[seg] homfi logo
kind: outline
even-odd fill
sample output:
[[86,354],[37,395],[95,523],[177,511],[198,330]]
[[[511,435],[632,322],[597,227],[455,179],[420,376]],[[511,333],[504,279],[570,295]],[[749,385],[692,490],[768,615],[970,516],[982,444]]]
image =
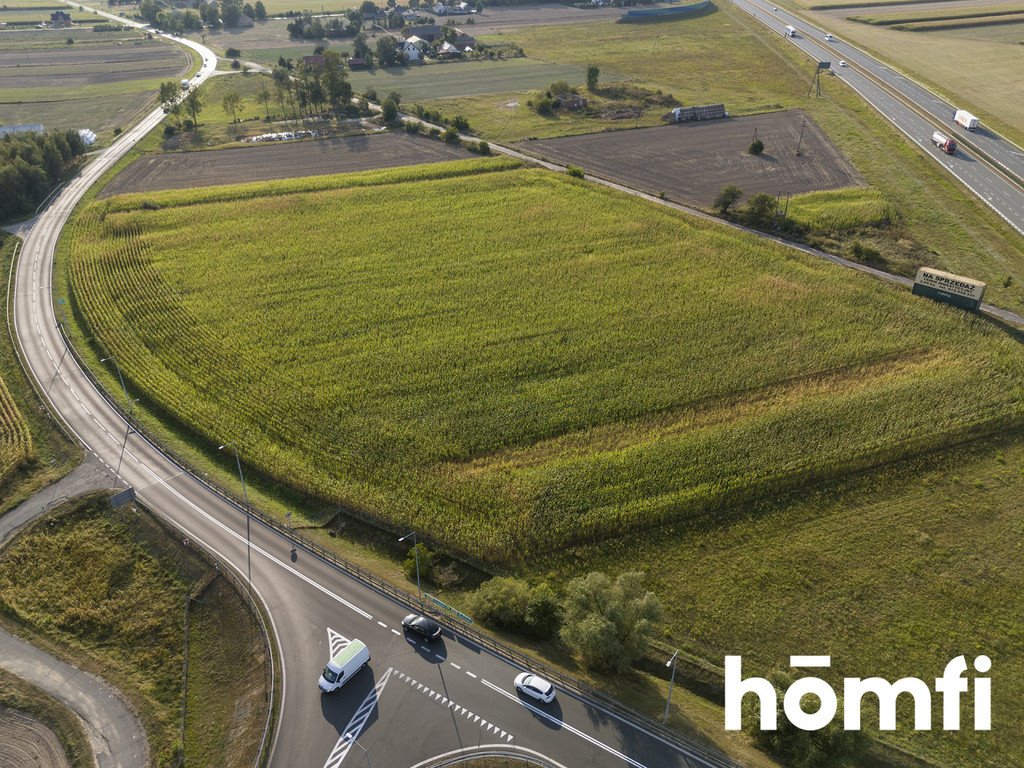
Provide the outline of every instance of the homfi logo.
[[[878,699],[879,731],[895,731],[897,718],[897,702],[902,695],[913,701],[915,730],[932,730],[932,690],[924,680],[908,677],[891,682],[879,677],[845,678],[843,682],[843,721],[845,730],[862,730],[861,708],[864,697],[870,694]],[[984,677],[965,678],[969,665],[962,655],[950,660],[941,677],[935,678],[934,691],[942,697],[942,728],[946,731],[961,730],[961,700],[973,683],[974,731],[991,730],[991,679]],[[725,729],[733,731],[742,730],[742,708],[744,697],[751,693],[757,697],[760,713],[759,726],[762,731],[773,731],[778,729],[778,690],[768,679],[758,677],[742,678],[742,656],[725,656]],[[802,677],[791,684],[783,695],[783,712],[793,726],[806,731],[817,731],[829,725],[836,717],[839,704],[837,693],[829,683],[817,677]],[[828,669],[831,665],[831,656],[790,656],[790,667],[805,669]],[[982,655],[973,660],[974,671],[986,675],[992,667],[989,657]],[[817,709],[810,712],[803,710],[804,697],[817,701]]]

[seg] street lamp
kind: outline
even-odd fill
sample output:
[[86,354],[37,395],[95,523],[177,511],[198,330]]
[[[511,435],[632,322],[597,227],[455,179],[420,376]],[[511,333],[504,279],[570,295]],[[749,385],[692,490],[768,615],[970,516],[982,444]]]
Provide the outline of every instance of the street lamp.
[[400,543],[411,537],[413,540],[413,548],[415,561],[418,595],[421,610],[422,608],[422,593],[420,576],[418,552],[418,546],[416,532],[412,530],[412,532],[402,537],[398,540]]
[[228,442],[217,447],[219,451],[229,447],[233,449],[242,486],[246,520],[247,563],[247,578],[249,586],[251,587],[251,517],[248,510],[249,506],[245,481],[243,472],[237,447],[234,443]]
[[360,744],[358,742],[354,734],[350,732],[345,734],[346,738],[350,739],[352,743],[359,747],[363,751],[366,756],[366,760],[367,768],[371,768],[370,760],[368,751]]
[[663,717],[663,723],[667,724],[669,713],[672,692],[676,668],[675,663],[679,653],[677,649],[673,654],[670,660],[666,663],[666,667],[670,667],[672,671],[671,673],[669,690]]
[[111,355],[100,360],[100,363],[109,361],[113,362],[128,405],[129,411],[133,411],[133,404],[131,399],[129,398],[125,384],[119,365],[115,356]]

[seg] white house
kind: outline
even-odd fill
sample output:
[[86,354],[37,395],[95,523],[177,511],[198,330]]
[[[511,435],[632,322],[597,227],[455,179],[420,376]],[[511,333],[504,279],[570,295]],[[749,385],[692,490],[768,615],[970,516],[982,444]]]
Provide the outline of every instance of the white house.
[[418,41],[421,39],[414,36],[404,41],[401,45],[401,50],[408,62],[416,62],[422,60],[422,53],[420,49],[414,41]]

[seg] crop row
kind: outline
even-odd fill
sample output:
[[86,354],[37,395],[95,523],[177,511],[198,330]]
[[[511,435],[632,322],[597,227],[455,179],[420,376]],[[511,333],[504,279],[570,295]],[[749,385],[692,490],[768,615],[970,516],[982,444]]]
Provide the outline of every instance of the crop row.
[[0,484],[1,486],[20,465],[33,454],[32,439],[27,425],[5,383],[0,378]]
[[1013,340],[974,318],[759,241],[544,171],[480,161],[243,187],[112,198],[85,209],[73,226],[71,265],[72,298],[90,330],[121,363],[125,375],[156,409],[210,443],[236,442],[245,463],[276,482],[392,524],[413,524],[450,547],[496,563],[738,506],[1024,423],[1022,358]]

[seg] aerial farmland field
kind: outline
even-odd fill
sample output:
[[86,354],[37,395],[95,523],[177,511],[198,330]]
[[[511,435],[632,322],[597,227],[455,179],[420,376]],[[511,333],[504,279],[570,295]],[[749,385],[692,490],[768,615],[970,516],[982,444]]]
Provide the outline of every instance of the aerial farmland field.
[[[406,523],[413,507],[441,542],[492,562],[516,562],[526,550],[549,550],[687,518],[944,446],[1022,423],[1020,350],[1007,337],[968,318],[732,232],[543,171],[509,167],[505,161],[466,161],[360,175],[110,198],[91,205],[76,224],[71,241],[71,290],[81,315],[155,407],[180,414],[185,428],[214,443],[233,439],[259,472],[379,519]],[[387,209],[389,228],[372,232],[359,224]],[[422,202],[442,199],[444,214]],[[275,244],[254,252],[251,241]],[[301,220],[302,237],[288,237]]]
[[[42,123],[46,128],[73,129],[87,128],[108,136],[114,127],[125,127],[149,105],[161,81],[177,79],[192,66],[191,57],[181,49],[162,40],[147,40],[137,31],[95,32],[90,29],[57,30],[0,31],[0,119],[5,123]],[[66,41],[70,36],[75,42],[69,45]]]

